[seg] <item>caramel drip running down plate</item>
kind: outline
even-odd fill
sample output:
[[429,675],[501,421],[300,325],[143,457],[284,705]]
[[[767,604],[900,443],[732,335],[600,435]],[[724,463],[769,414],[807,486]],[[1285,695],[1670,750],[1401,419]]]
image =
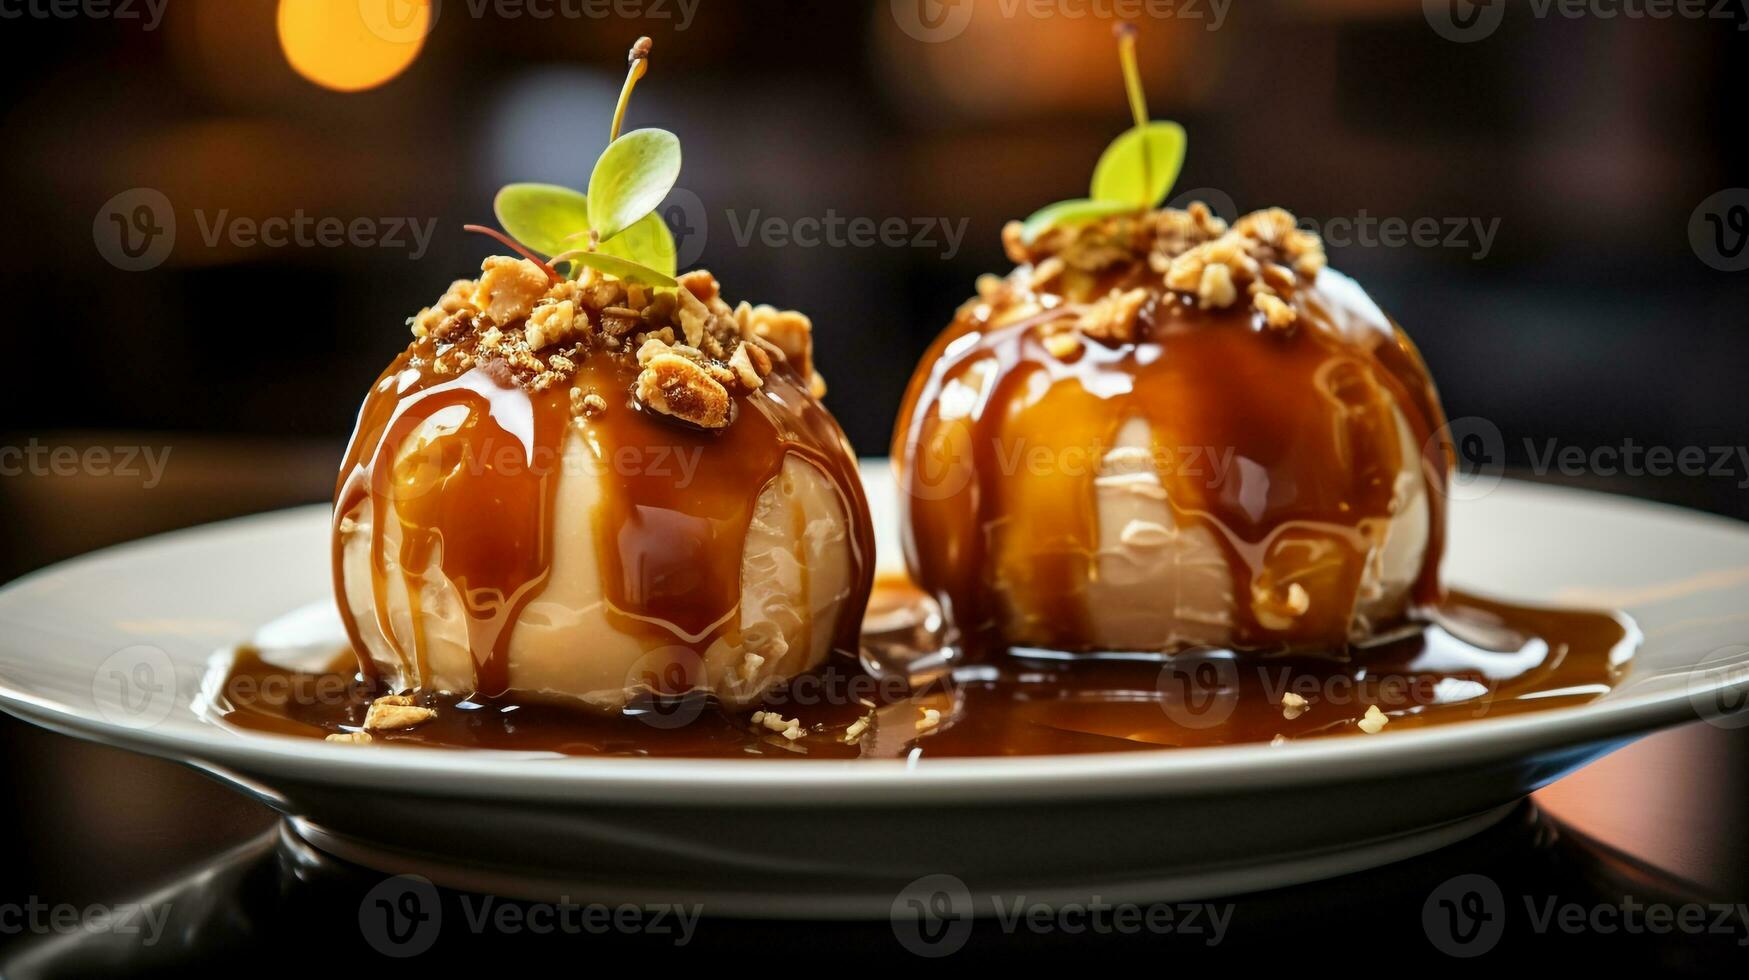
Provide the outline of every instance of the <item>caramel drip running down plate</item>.
[[[1394,718],[1382,733],[1260,741],[1183,750],[972,758],[905,752],[892,759],[579,757],[542,750],[487,751],[341,744],[239,730],[200,713],[239,642],[281,647],[287,634],[320,635],[329,580],[329,508],[314,507],[199,528],[108,550],[43,571],[0,590],[0,708],[56,731],[193,764],[282,809],[302,838],[353,861],[516,897],[703,902],[711,914],[887,918],[906,885],[928,874],[953,874],[981,910],[988,895],[1024,893],[1036,901],[1151,901],[1213,896],[1344,873],[1427,850],[1485,826],[1522,796],[1644,732],[1701,717],[1720,725],[1749,725],[1749,619],[1740,600],[1749,583],[1749,528],[1734,522],[1633,500],[1506,482],[1465,487],[1453,506],[1446,576],[1455,589],[1520,605],[1620,610],[1644,635],[1625,672],[1608,692],[1550,692],[1558,706],[1418,727]],[[884,464],[864,466],[883,563],[896,555],[893,490]],[[1025,845],[1044,835],[1054,843],[1046,863]],[[310,622],[287,621],[288,612],[308,607]]]

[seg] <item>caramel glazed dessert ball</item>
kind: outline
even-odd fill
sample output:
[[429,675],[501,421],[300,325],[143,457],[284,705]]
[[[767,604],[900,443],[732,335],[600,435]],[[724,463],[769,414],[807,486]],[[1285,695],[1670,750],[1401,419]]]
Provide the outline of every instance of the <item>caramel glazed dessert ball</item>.
[[667,696],[705,692],[734,707],[752,703],[775,684],[818,666],[833,648],[853,650],[873,574],[872,528],[852,449],[819,398],[825,388],[812,367],[811,323],[800,314],[725,302],[709,272],[687,273],[677,290],[656,291],[589,271],[573,282],[532,261],[495,257],[411,321],[415,339],[380,378],[364,404],[338,487],[332,543],[338,602],[365,675],[390,692],[547,695],[613,711],[644,690]]
[[1325,652],[1337,656],[1406,622],[1416,609],[1437,603],[1451,450],[1439,399],[1417,350],[1353,280],[1327,269],[1321,242],[1280,209],[1252,213],[1229,227],[1201,204],[1051,229],[1029,244],[1016,223],[1003,236],[1017,268],[1006,280],[989,275],[925,357],[908,390],[894,442],[906,558],[915,581],[940,602],[969,654],[1012,646],[1065,651],[1176,651],[1197,646],[1271,652]]

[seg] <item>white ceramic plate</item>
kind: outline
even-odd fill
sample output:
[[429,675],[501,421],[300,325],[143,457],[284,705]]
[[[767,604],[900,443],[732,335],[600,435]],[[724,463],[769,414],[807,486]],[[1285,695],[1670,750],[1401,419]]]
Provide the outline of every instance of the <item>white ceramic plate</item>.
[[[565,895],[577,901],[701,902],[709,915],[886,916],[905,887],[926,875],[953,874],[975,895],[1026,896],[1029,901],[1169,901],[1284,885],[1392,861],[1474,833],[1526,794],[1643,733],[1704,715],[1717,724],[1749,724],[1749,711],[1728,712],[1749,693],[1749,525],[1632,500],[1505,482],[1482,498],[1454,503],[1448,579],[1466,589],[1518,600],[1624,608],[1646,636],[1626,682],[1601,700],[1577,707],[1355,739],[1072,757],[905,761],[710,761],[558,758],[413,748],[368,749],[241,733],[202,720],[193,708],[212,653],[330,595],[326,508],[308,508],[199,528],[108,550],[49,569],[0,590],[0,708],[53,730],[197,766],[282,810],[298,834],[326,850],[387,871],[421,873],[445,883],[531,898]],[[885,562],[894,556],[893,490],[884,463],[866,466]]]

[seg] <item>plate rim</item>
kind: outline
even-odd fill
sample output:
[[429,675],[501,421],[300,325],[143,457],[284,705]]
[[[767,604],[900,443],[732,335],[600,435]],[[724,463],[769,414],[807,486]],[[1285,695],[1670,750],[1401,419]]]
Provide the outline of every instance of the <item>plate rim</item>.
[[[1749,695],[1749,675],[1576,706],[1369,737],[1066,756],[901,760],[746,760],[535,757],[490,751],[402,747],[383,753],[268,734],[117,726],[68,704],[34,695],[0,674],[0,709],[53,731],[204,768],[329,785],[394,789],[427,795],[624,804],[770,805],[777,793],[785,804],[834,805],[986,804],[1019,799],[1082,799],[1211,794],[1368,779],[1436,768],[1469,768],[1516,759],[1530,752],[1580,748],[1633,737],[1684,720],[1699,720],[1690,699],[1730,689]],[[313,504],[188,527],[104,548],[29,573],[0,588],[0,608],[43,583],[78,575],[90,568],[250,530],[311,520],[332,506]],[[1702,524],[1749,540],[1749,523],[1641,498],[1510,479],[1494,490],[1535,499],[1543,505],[1583,506],[1625,517]]]

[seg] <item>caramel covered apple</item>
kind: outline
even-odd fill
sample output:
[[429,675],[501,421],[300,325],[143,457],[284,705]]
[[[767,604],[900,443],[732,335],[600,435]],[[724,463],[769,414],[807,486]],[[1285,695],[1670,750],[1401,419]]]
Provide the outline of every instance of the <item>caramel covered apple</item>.
[[1018,267],[1007,279],[989,276],[926,355],[910,385],[894,439],[906,557],[914,581],[937,598],[967,646],[1167,652],[1194,647],[1341,652],[1392,632],[1418,607],[1437,601],[1449,453],[1438,395],[1412,343],[1354,281],[1327,268],[1322,242],[1282,209],[1255,212],[1229,225],[1202,206],[1159,208],[1183,158],[1183,130],[1146,120],[1133,70],[1133,37],[1124,38],[1138,124],[1108,150],[1094,178],[1094,198],[1054,206],[1004,232],[1008,253]]
[[914,579],[940,601],[967,641],[1067,650],[1177,650],[1193,646],[1341,651],[1400,624],[1413,605],[1437,599],[1446,461],[1441,410],[1426,371],[1409,341],[1352,280],[1325,268],[1322,248],[1283,210],[1259,212],[1228,226],[1202,206],[1118,217],[1051,231],[1029,245],[1013,227],[1008,246],[1021,267],[1007,279],[988,278],[927,355],[910,387],[894,443],[907,560]]
[[[339,481],[332,541],[338,601],[364,675],[389,692],[549,696],[613,710],[642,695],[711,695],[730,707],[752,704],[776,684],[819,666],[833,648],[853,651],[873,572],[872,532],[853,451],[819,399],[825,389],[812,364],[812,322],[799,313],[726,301],[708,271],[675,276],[673,241],[654,210],[679,172],[678,140],[657,129],[618,135],[617,126],[587,194],[543,185],[514,185],[498,198],[498,215],[525,255],[488,257],[478,278],[460,281],[411,321],[413,339],[367,397]],[[631,83],[642,75],[647,42],[634,51]]]

